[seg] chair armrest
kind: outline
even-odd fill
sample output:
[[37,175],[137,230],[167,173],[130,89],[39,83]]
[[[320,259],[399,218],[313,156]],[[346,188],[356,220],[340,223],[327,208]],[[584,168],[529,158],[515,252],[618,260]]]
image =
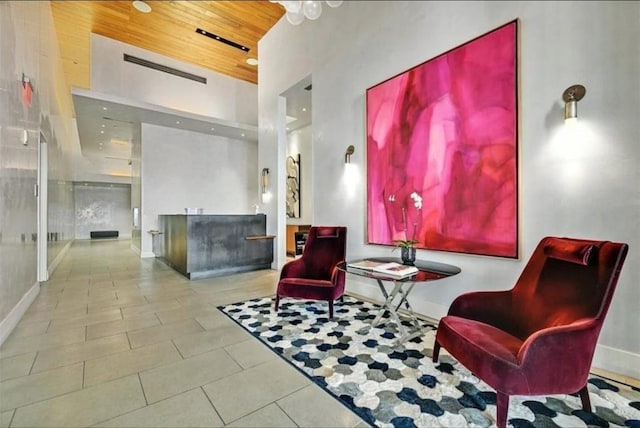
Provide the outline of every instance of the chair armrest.
[[345,277],[344,271],[339,270],[337,266],[337,265],[343,262],[346,262],[343,260],[341,261],[336,263],[333,268],[332,270],[331,277],[331,281],[335,286],[341,278],[342,279],[344,280],[344,275]]
[[553,385],[565,390],[569,388],[578,391],[584,384],[589,372],[601,325],[592,318],[584,318],[566,325],[550,327],[537,331],[524,341],[517,355],[518,363],[526,373],[533,390],[540,385]]
[[286,263],[281,270],[280,279],[287,278],[299,278],[305,276],[306,268],[305,264],[301,257]]
[[447,314],[464,318],[482,322],[498,327],[502,327],[502,321],[508,318],[511,311],[511,291],[483,291],[479,292],[469,292],[458,296],[452,303]]

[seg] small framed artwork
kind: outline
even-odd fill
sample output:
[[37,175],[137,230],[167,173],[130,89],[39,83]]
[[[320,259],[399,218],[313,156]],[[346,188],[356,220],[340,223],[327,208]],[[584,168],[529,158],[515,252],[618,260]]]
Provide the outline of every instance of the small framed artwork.
[[288,218],[299,218],[301,214],[300,183],[300,153],[295,156],[288,156],[286,162],[286,212]]

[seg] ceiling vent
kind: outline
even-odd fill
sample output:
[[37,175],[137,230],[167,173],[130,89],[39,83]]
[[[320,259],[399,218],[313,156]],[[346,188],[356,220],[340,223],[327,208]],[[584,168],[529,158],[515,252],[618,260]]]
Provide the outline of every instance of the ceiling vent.
[[206,31],[200,28],[196,28],[196,33],[203,35],[212,39],[220,42],[240,50],[244,52],[249,52],[249,48],[233,41],[224,38],[215,34]]
[[163,72],[187,79],[195,81],[200,83],[207,84],[207,78],[203,77],[167,66],[153,62],[130,55],[124,53],[124,61],[132,63]]

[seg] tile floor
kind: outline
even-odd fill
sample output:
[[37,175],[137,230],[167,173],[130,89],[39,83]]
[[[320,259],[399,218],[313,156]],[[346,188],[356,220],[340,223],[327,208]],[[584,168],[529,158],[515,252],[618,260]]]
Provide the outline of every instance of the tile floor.
[[81,426],[118,427],[296,427],[363,427],[368,425],[222,314],[215,306],[274,294],[278,271],[265,270],[223,277],[190,281],[155,259],[138,259],[127,240],[76,241],[17,327],[0,349],[0,427],[72,427]]

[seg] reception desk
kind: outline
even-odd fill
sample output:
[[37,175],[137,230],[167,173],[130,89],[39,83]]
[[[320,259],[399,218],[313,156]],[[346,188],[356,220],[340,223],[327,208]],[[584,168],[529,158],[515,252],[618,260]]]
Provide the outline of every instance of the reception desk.
[[255,215],[159,215],[158,219],[159,233],[154,236],[154,252],[156,256],[189,279],[196,279],[270,268],[273,261],[273,235],[266,235],[266,217],[263,213]]

